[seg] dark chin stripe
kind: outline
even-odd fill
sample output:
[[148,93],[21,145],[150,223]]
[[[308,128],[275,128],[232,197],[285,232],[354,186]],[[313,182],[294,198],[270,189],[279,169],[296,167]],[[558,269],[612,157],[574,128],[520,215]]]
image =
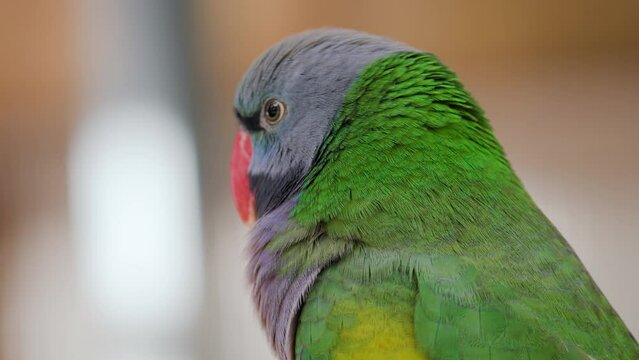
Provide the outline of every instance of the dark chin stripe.
[[277,208],[290,198],[300,190],[303,177],[303,167],[295,167],[283,174],[276,177],[259,174],[249,174],[250,185],[255,195],[255,204],[258,218]]

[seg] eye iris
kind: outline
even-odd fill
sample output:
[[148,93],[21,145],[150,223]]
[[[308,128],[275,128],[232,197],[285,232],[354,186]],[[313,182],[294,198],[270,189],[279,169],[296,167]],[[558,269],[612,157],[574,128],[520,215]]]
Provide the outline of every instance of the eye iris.
[[277,124],[281,120],[285,117],[286,111],[286,107],[284,103],[278,99],[274,98],[271,98],[262,103],[261,120],[263,123],[268,128]]

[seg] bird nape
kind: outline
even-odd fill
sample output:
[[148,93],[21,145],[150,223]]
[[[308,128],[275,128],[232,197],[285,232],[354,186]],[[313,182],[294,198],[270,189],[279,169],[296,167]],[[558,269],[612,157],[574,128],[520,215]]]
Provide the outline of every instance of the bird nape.
[[639,346],[566,241],[536,206],[513,171],[483,112],[455,75],[436,56],[384,38],[349,30],[318,30],[295,35],[274,46],[257,59],[240,82],[234,108],[241,125],[232,160],[232,184],[238,210],[245,221],[256,219],[251,235],[249,271],[255,302],[269,339],[280,359],[639,359]]

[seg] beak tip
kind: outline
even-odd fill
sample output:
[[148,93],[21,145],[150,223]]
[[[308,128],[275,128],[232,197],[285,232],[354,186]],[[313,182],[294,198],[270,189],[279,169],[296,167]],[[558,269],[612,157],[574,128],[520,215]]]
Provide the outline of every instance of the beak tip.
[[254,196],[251,191],[247,205],[242,209],[238,208],[239,213],[240,211],[240,215],[242,222],[250,227],[253,227],[257,221],[256,214]]

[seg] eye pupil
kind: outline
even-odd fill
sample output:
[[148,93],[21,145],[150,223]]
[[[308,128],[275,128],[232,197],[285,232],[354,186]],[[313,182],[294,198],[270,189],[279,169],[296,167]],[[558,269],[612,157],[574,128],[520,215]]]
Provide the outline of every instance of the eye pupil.
[[268,117],[272,119],[276,119],[279,115],[280,111],[280,107],[278,103],[274,101],[273,101],[269,103],[267,109],[267,113]]

